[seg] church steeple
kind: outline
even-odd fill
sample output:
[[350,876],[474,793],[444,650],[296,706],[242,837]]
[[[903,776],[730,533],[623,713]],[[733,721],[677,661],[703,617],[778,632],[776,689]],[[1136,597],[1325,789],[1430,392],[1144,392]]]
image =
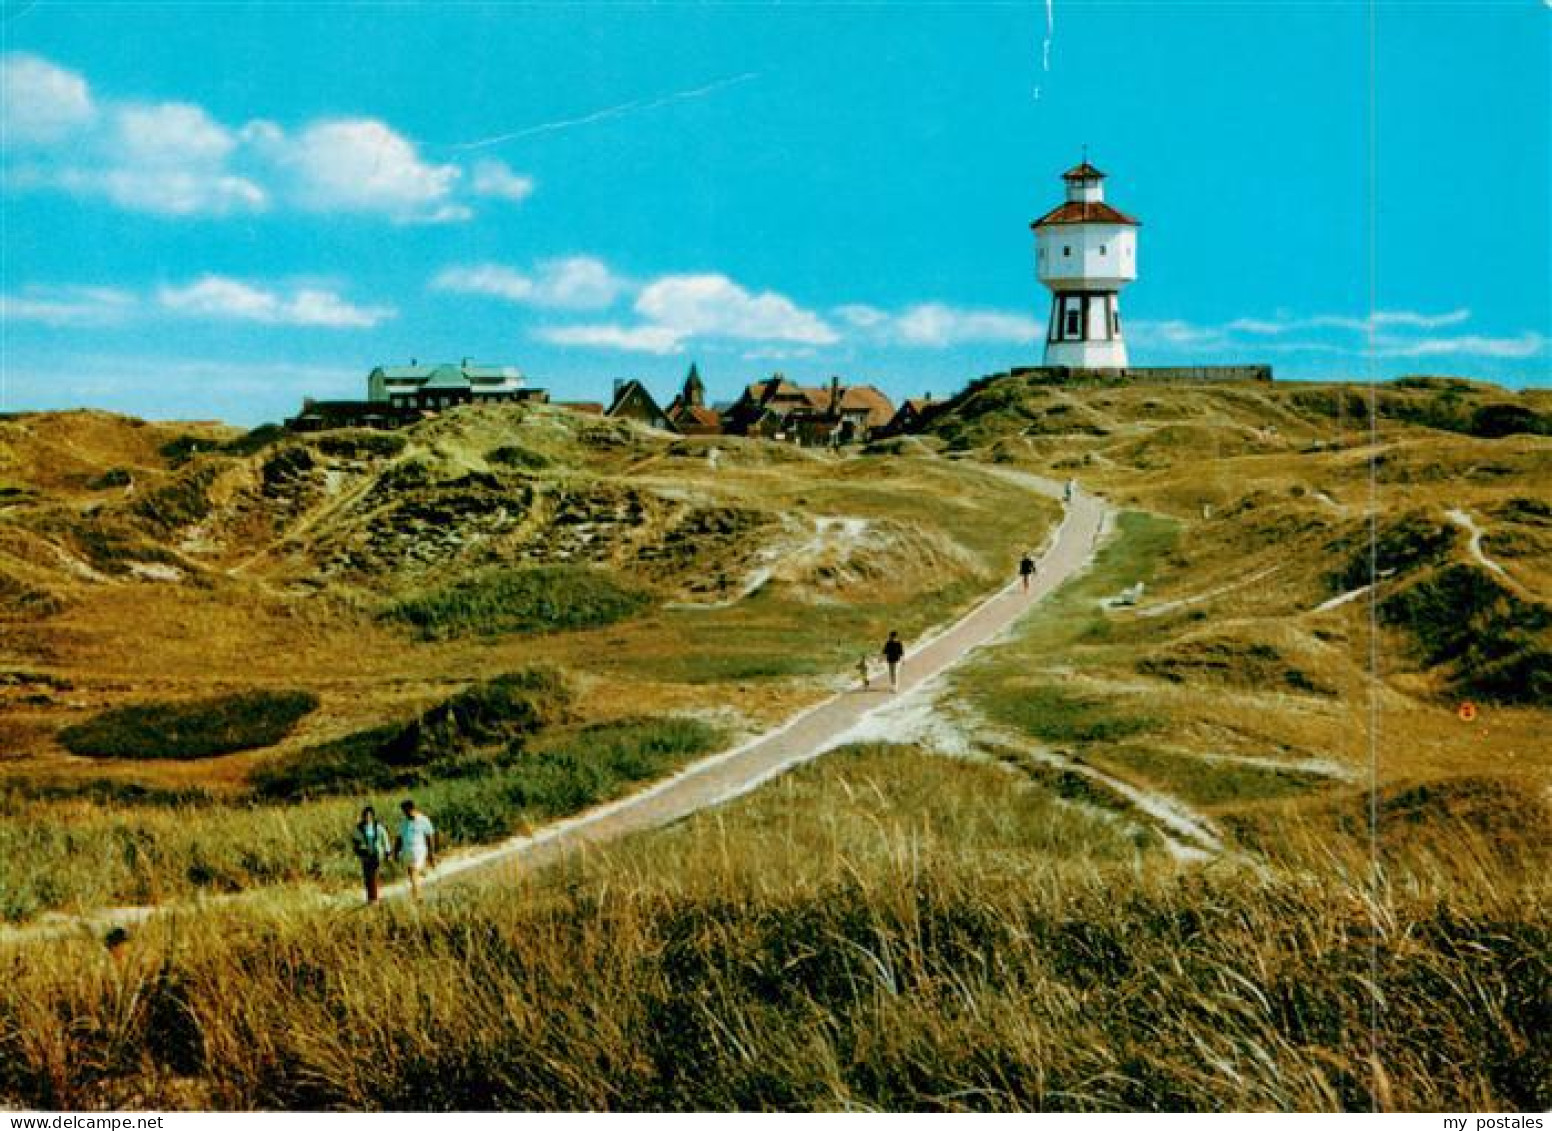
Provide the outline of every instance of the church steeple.
[[696,407],[704,407],[704,385],[699,375],[696,363],[692,361],[683,389],[682,397],[685,405]]

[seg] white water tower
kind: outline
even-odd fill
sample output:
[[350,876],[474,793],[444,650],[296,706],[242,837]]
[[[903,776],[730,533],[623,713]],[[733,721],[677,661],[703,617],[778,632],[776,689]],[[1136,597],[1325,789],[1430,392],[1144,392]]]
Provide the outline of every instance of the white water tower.
[[1136,279],[1136,229],[1140,222],[1105,203],[1102,182],[1106,175],[1085,161],[1063,174],[1067,201],[1031,224],[1036,237],[1038,278],[1053,294],[1044,359],[1045,366],[1081,369],[1121,369],[1129,364],[1120,321],[1118,298],[1120,289]]

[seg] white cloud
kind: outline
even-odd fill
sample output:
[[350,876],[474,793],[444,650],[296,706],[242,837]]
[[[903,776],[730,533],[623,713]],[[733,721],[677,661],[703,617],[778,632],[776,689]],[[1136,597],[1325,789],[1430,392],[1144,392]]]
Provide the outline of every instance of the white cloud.
[[39,57],[23,53],[8,53],[0,57],[0,117],[7,141],[17,143],[46,143],[59,141],[92,122],[97,113],[87,82],[82,77]]
[[1464,307],[1445,313],[1432,315],[1406,311],[1376,311],[1367,322],[1376,327],[1402,326],[1410,328],[1435,329],[1464,323],[1470,319],[1472,312]]
[[167,216],[224,215],[287,207],[311,212],[377,215],[402,224],[468,220],[473,195],[519,202],[533,192],[533,182],[496,160],[480,160],[467,177],[461,165],[428,160],[414,143],[383,120],[351,116],[311,122],[291,131],[259,118],[238,127],[222,123],[200,106],[188,102],[115,100],[96,103],[84,77],[33,55],[0,56],[0,94],[4,97],[6,186],[13,191],[57,189],[82,197],[104,199],[121,208]]
[[443,221],[468,219],[471,210],[453,200],[453,192],[462,172],[457,166],[424,162],[414,144],[384,123],[374,119],[341,119],[315,122],[290,139],[269,127],[261,133],[262,145],[290,175],[289,195],[302,207],[314,211],[380,213],[400,221]]
[[675,332],[682,338],[703,337],[825,345],[839,341],[839,334],[815,313],[801,308],[784,296],[771,291],[753,294],[722,274],[665,275],[644,287],[636,299],[634,309],[651,323]]
[[497,264],[486,264],[447,268],[431,280],[433,288],[450,292],[483,295],[517,303],[557,309],[601,309],[612,305],[629,286],[628,281],[614,273],[602,260],[586,255],[541,261],[531,274]]
[[213,170],[123,166],[118,168],[61,170],[53,180],[56,184],[79,195],[100,195],[125,209],[169,216],[213,215],[264,210],[268,203],[267,193],[249,179]]
[[937,303],[924,303],[909,308],[894,319],[892,332],[901,342],[908,345],[942,347],[974,342],[1027,342],[1043,339],[1046,329],[1044,322],[1024,315],[993,311],[960,309]]
[[868,329],[886,324],[890,317],[887,312],[879,308],[865,304],[845,304],[835,308],[834,312],[836,316],[848,325],[859,328]]
[[34,286],[24,287],[20,293],[0,295],[0,321],[34,322],[56,327],[104,326],[122,322],[136,310],[138,300],[132,293],[118,288],[75,285],[55,286]]
[[237,140],[233,133],[218,123],[201,107],[186,103],[167,102],[154,104],[125,104],[112,113],[112,145],[119,159],[128,163],[152,167],[187,167],[192,165],[219,167],[236,146]]
[[1224,327],[1226,331],[1271,336],[1314,329],[1337,329],[1360,333],[1387,327],[1434,329],[1461,324],[1471,317],[1470,309],[1460,308],[1452,311],[1435,314],[1407,311],[1378,311],[1366,317],[1324,314],[1305,317],[1298,317],[1280,312],[1272,318],[1242,318],[1231,321]]
[[515,173],[504,163],[498,160],[487,159],[476,162],[472,169],[471,189],[477,195],[519,202],[531,195],[534,189],[533,178]]
[[1230,342],[1224,328],[1197,325],[1184,320],[1174,319],[1152,320],[1141,319],[1122,322],[1123,334],[1132,342],[1137,344],[1213,350],[1220,349]]
[[[1461,308],[1438,313],[1392,310],[1361,316],[1326,314],[1295,316],[1280,312],[1272,318],[1248,317],[1234,319],[1220,326],[1203,326],[1180,320],[1134,321],[1123,324],[1128,338],[1135,343],[1179,352],[1192,350],[1203,353],[1258,352],[1339,354],[1351,357],[1410,358],[1457,356],[1501,359],[1524,359],[1539,356],[1547,349],[1547,338],[1533,331],[1506,337],[1471,334],[1412,336],[1409,331],[1434,331],[1462,325],[1471,319],[1471,310]],[[1320,337],[1317,331],[1336,331],[1334,335]]]
[[336,328],[358,328],[373,327],[396,313],[388,307],[365,307],[353,305],[333,291],[310,287],[300,288],[289,294],[259,287],[243,281],[214,275],[206,275],[190,284],[179,286],[164,286],[157,291],[156,302],[162,309],[180,316],[254,322],[266,324]]
[[1044,338],[1045,322],[1020,313],[957,307],[937,302],[923,302],[893,312],[865,304],[849,304],[834,308],[836,317],[871,341],[882,345],[941,348],[965,344],[995,342],[1026,343]]
[[642,352],[663,355],[679,352],[683,347],[682,339],[673,331],[665,327],[651,325],[625,326],[614,324],[558,326],[540,328],[535,334],[540,340],[559,345],[595,347],[634,352]]
[[[792,344],[802,346],[829,345],[840,341],[840,335],[823,318],[775,292],[752,293],[723,274],[666,274],[638,288],[632,307],[641,320],[634,323],[616,322],[546,327],[537,332],[541,340],[564,345],[581,345],[660,354],[679,352],[691,339]],[[591,268],[573,262],[568,283],[581,293],[588,293]],[[487,279],[492,286],[518,283],[511,275]]]
[[1435,337],[1407,341],[1395,338],[1378,338],[1375,343],[1375,354],[1381,357],[1428,357],[1457,355],[1504,359],[1524,359],[1538,356],[1546,350],[1547,338],[1535,332],[1528,332],[1512,337],[1492,337],[1476,335],[1463,335],[1455,337]]

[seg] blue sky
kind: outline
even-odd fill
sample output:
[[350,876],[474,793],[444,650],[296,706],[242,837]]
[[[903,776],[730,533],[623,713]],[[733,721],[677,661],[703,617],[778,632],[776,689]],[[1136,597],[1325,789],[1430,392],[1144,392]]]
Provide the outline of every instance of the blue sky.
[[360,396],[371,365],[413,358],[515,363],[559,398],[604,398],[614,377],[637,376],[667,394],[694,357],[718,399],[777,369],[808,382],[836,373],[901,394],[947,393],[984,372],[1038,362],[1047,298],[1034,280],[1029,222],[1061,199],[1060,175],[1088,145],[1114,204],[1140,217],[1139,278],[1121,300],[1135,364],[1272,362],[1280,376],[1346,378],[1442,371],[1519,384],[1549,384],[1550,7],[1542,0],[1481,4],[1074,3],[1044,4],[461,4],[457,5],[33,4],[3,4],[0,283],[4,409],[100,406],[150,416],[261,421],[292,413],[303,396]]

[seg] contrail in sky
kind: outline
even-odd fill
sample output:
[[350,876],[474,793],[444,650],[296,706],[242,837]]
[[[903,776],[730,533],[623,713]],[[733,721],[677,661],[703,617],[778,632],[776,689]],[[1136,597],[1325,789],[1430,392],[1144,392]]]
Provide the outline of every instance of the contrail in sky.
[[1054,0],[1045,0],[1046,18],[1046,33],[1043,43],[1042,56],[1043,70],[1048,73],[1050,69],[1050,52],[1054,35]]
[[717,80],[702,86],[650,99],[638,99],[602,109],[577,117],[543,123],[512,132],[474,141],[453,144],[446,147],[455,151],[467,151],[480,149],[520,139],[568,129],[658,108],[674,103],[704,97],[718,91],[760,78],[760,72],[746,72],[741,74]]

